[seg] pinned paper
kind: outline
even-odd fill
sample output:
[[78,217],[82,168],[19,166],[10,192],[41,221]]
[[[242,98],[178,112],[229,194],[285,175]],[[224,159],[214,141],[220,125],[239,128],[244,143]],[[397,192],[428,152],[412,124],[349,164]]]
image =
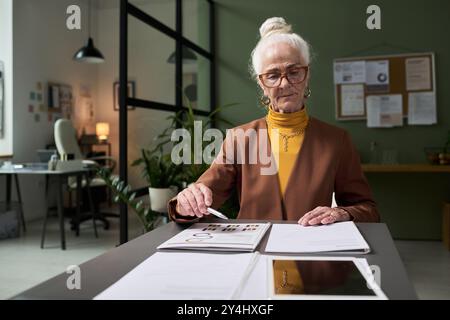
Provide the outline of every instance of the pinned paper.
[[366,97],[367,115],[367,127],[386,127],[403,126],[402,96],[400,93],[395,95],[372,95]]
[[334,62],[334,80],[335,84],[346,84],[361,83],[365,83],[366,79],[366,70],[365,61],[354,61],[350,62]]
[[33,113],[34,111],[34,106],[30,104],[28,107],[28,112]]
[[405,60],[406,76],[406,86],[408,91],[419,90],[431,90],[431,65],[429,57],[421,57],[417,58],[410,58]]
[[370,61],[366,62],[366,85],[367,91],[372,93],[375,92],[389,92],[389,60],[379,60],[377,61]]
[[34,101],[35,99],[35,92],[30,92],[30,97],[29,95],[30,100]]
[[36,122],[40,122],[40,114],[39,113],[35,113],[34,116],[35,123]]
[[341,85],[341,100],[342,112],[341,110],[343,116],[359,116],[357,115],[364,116],[364,85],[360,84],[354,85]]
[[437,123],[436,106],[436,100],[434,92],[416,92],[408,94],[408,124],[413,125],[429,125]]

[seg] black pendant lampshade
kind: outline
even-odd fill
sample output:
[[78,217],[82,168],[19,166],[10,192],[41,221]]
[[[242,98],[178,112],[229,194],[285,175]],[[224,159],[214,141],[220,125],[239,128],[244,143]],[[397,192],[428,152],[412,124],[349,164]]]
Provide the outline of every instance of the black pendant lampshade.
[[87,45],[81,48],[81,49],[76,52],[73,58],[78,61],[82,62],[91,63],[103,63],[104,61],[104,57],[100,51],[94,46],[93,39],[89,37]]
[[90,23],[91,17],[91,0],[89,0],[88,23],[88,27],[89,37],[87,45],[78,50],[73,57],[73,59],[80,62],[89,63],[103,63],[105,60],[103,55],[94,45],[93,38],[92,40],[91,33]]
[[[183,47],[182,52],[182,59],[183,63],[195,63],[197,60],[197,56],[190,50],[186,47]],[[169,57],[167,60],[168,64],[169,63],[175,64],[176,58],[176,54],[174,51]]]

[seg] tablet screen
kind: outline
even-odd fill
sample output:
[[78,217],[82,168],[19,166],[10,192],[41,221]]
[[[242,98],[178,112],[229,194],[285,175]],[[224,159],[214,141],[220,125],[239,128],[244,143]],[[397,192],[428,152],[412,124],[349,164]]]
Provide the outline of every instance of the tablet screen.
[[375,292],[367,286],[366,280],[353,261],[301,260],[294,260],[272,259],[273,294],[278,295],[323,295],[338,296],[342,295],[349,296],[376,296]]

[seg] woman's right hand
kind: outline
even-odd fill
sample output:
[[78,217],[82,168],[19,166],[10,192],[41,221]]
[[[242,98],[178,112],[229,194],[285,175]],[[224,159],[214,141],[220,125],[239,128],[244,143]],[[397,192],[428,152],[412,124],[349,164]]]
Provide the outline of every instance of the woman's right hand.
[[180,192],[177,196],[177,203],[176,210],[179,215],[186,216],[196,216],[200,218],[206,215],[210,215],[206,208],[212,205],[212,192],[210,188],[201,183],[193,183],[187,188]]

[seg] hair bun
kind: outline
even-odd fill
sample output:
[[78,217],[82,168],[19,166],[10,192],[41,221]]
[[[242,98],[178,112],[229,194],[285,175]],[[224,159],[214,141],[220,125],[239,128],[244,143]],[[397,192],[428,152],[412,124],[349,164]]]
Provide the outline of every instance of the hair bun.
[[272,18],[268,18],[261,26],[259,30],[261,38],[267,37],[275,33],[292,33],[292,30],[291,25],[287,24],[283,17],[273,17]]

